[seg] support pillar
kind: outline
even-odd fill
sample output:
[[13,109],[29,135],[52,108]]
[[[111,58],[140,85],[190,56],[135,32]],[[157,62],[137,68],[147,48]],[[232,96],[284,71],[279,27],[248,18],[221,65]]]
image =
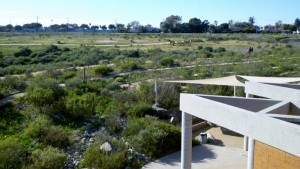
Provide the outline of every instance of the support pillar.
[[[246,136],[244,136],[244,148],[243,146],[244,150],[244,151],[248,151],[249,138]],[[244,93],[246,94],[246,98],[253,98],[253,95],[252,95],[248,93]]]
[[248,154],[247,165],[247,169],[253,169],[254,167],[254,150],[255,144],[254,139],[250,138],[247,139],[249,139],[248,148]]
[[246,136],[244,136],[244,151],[248,151],[248,137]]
[[182,112],[182,124],[181,131],[182,129],[181,146],[181,169],[191,169],[192,157],[192,115],[188,114],[189,113]]

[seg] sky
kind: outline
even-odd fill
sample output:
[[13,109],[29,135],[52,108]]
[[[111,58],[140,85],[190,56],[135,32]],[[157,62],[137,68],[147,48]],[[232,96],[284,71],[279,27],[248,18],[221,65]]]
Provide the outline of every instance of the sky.
[[9,24],[16,25],[22,25],[26,23],[38,22],[46,26],[53,24],[74,23],[80,24],[103,25],[121,23],[126,25],[132,21],[138,21],[143,25],[150,24],[156,27],[159,27],[160,22],[170,15],[177,15],[182,17],[182,22],[187,22],[192,18],[196,17],[202,20],[207,20],[213,24],[215,20],[220,24],[230,20],[239,21],[248,21],[249,17],[255,17],[255,24],[261,26],[269,24],[274,24],[280,20],[284,23],[293,24],[296,18],[300,16],[299,8],[300,6],[300,0],[0,0],[0,25],[5,25]]

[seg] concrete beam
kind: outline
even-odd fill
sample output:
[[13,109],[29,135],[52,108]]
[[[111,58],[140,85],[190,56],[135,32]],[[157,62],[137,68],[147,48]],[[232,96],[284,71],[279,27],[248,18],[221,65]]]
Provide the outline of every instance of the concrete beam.
[[283,120],[289,122],[296,123],[300,123],[300,116],[288,115],[274,114],[269,114],[269,116],[277,119]]
[[[222,104],[222,99],[218,96],[207,96],[188,94],[180,94],[180,110],[184,112],[188,112],[190,114],[211,122],[251,138],[267,144],[294,155],[300,157],[300,149],[294,147],[300,147],[300,128],[298,125],[290,123],[274,118],[270,117],[265,114],[254,113],[253,111],[246,110],[241,107],[237,107],[223,103]],[[225,100],[232,97],[224,97],[224,101]],[[218,97],[218,99],[214,98]]]
[[249,93],[250,94],[267,98],[275,99],[280,100],[293,101],[300,102],[300,94],[299,85],[279,84],[263,83],[259,83],[246,81],[245,84],[245,93]]

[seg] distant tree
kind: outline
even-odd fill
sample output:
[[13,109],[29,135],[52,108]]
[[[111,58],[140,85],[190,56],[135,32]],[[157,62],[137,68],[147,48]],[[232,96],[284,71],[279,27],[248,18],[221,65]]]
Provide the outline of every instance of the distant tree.
[[133,32],[137,32],[139,28],[141,25],[139,22],[140,21],[133,21],[129,23],[130,26],[133,31]]
[[227,23],[223,23],[218,26],[212,25],[209,26],[209,32],[214,33],[220,33],[229,32],[230,31],[229,26],[229,24]]
[[253,26],[255,22],[255,18],[252,16],[253,17],[249,17],[248,23],[249,21],[250,26]]
[[280,19],[279,22],[278,20],[275,24],[275,27],[278,29],[282,28],[283,23],[282,22]]
[[102,25],[100,28],[103,30],[107,30],[107,29],[106,25]]
[[300,26],[300,19],[298,18],[296,18],[294,24],[296,27],[297,28],[299,28]]
[[282,25],[283,29],[283,30],[292,31],[296,31],[297,29],[297,27],[295,25],[291,24],[284,24]]
[[218,25],[218,21],[216,19],[214,22],[215,26],[217,26]]
[[209,24],[208,20],[204,20],[201,24],[202,24],[202,28],[203,32],[207,32],[209,25]]
[[176,29],[176,25],[177,27],[179,23],[180,25],[182,18],[180,16],[170,15],[172,16],[167,17],[164,21],[160,23],[160,27],[162,31],[166,33],[167,32],[170,30],[173,32],[172,30]]
[[209,26],[208,31],[211,33],[216,33],[216,26],[212,24],[210,25]]
[[10,24],[9,24],[5,26],[5,31],[7,32],[11,32],[13,30],[13,26]]
[[198,33],[203,32],[202,23],[200,19],[196,18],[192,18],[189,20],[189,24],[190,32],[193,33]]
[[38,23],[32,23],[28,24],[24,24],[23,26],[23,29],[33,29],[37,31],[41,29],[43,27],[42,24]]
[[53,24],[55,25],[51,25],[49,26],[50,30],[54,31],[58,31],[60,27],[58,24]]
[[232,19],[228,21],[228,25],[230,26],[233,25],[234,21],[234,19],[233,21]]
[[148,31],[146,27],[142,25],[141,25],[137,28],[137,32],[140,33],[147,33]]
[[93,32],[94,32],[99,29],[99,26],[93,25],[92,27],[91,25],[91,30],[93,30]]
[[116,28],[117,32],[125,32],[125,25],[123,24],[116,24]]
[[108,26],[109,30],[116,30],[116,26],[113,24],[109,24]]
[[90,29],[89,25],[85,24],[81,24],[80,27],[81,29],[86,30]]
[[223,32],[227,30],[229,30],[229,24],[227,23],[223,23],[219,25],[221,32]]
[[94,30],[98,30],[99,28],[99,26],[95,25],[91,26],[91,29]]
[[61,24],[61,26],[60,24],[58,28],[59,30],[59,31],[63,32],[67,32],[68,30],[68,25],[66,24]]
[[21,31],[22,30],[22,26],[18,25],[17,24],[14,28],[14,30],[19,31]]

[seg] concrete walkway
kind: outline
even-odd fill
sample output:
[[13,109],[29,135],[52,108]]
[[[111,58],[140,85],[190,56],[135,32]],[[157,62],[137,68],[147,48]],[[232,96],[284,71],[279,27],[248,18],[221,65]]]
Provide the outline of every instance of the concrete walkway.
[[[206,144],[207,145],[202,145],[194,147],[193,146],[192,163],[192,168],[195,169],[245,169],[247,165],[247,153],[241,149],[237,148],[223,147],[214,145],[210,145]],[[167,156],[161,158],[144,166],[143,169],[181,169],[180,162],[180,151],[174,153]]]

